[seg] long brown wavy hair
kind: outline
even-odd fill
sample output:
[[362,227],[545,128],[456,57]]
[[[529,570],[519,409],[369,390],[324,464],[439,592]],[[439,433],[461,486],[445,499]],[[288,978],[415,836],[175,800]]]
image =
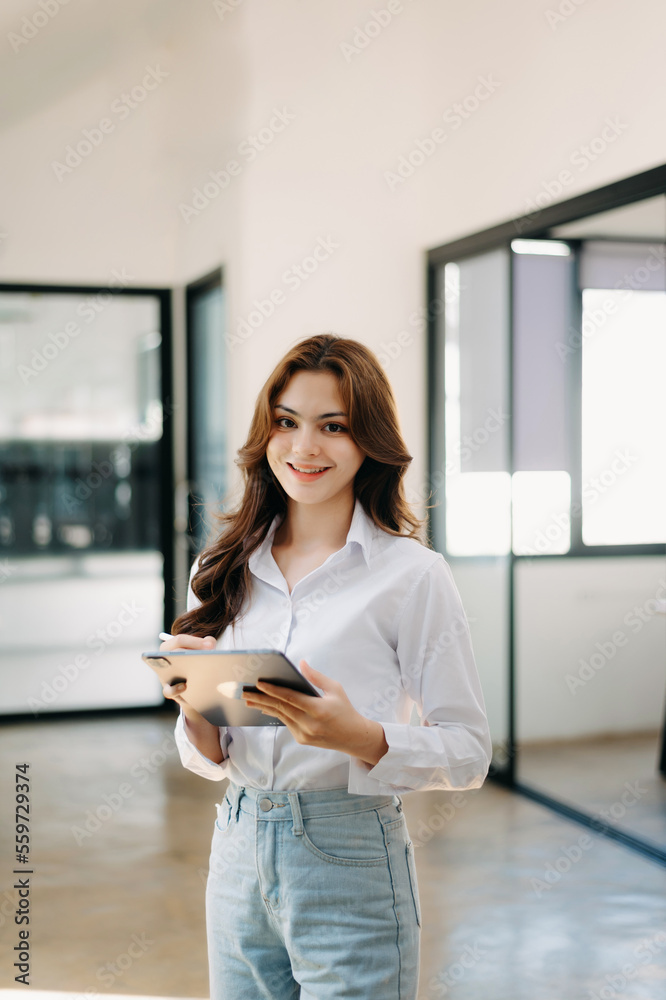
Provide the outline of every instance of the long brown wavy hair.
[[424,522],[414,515],[404,495],[403,478],[411,460],[399,428],[396,405],[390,384],[374,353],[360,342],[330,334],[319,334],[297,343],[279,362],[258,395],[247,440],[239,450],[236,464],[240,467],[244,483],[243,497],[233,510],[213,514],[221,529],[215,541],[200,553],[198,568],[192,578],[192,589],[201,605],[176,617],[170,632],[218,637],[229,624],[234,625],[251,590],[250,555],[262,544],[275,515],[287,515],[288,497],[269,466],[265,453],[275,421],[274,406],[295,372],[330,372],[337,377],[351,438],[366,455],[354,479],[354,493],[375,525],[390,534],[414,538],[425,545]]

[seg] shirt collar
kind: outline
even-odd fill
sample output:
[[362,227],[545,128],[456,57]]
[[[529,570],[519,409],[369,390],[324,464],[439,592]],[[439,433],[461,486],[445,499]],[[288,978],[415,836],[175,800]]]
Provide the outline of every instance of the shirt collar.
[[[356,543],[361,549],[366,564],[369,569],[373,538],[378,530],[374,522],[366,513],[360,500],[356,498],[352,519],[345,543],[345,548],[351,543]],[[282,515],[276,515],[271,523],[264,541],[251,555],[248,561],[249,569],[256,575],[264,576],[257,571],[261,565],[265,568],[270,554],[275,533],[282,519]]]

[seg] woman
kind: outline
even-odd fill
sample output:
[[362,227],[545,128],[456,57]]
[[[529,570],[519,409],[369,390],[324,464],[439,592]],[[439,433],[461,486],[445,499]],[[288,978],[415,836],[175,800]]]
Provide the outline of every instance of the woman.
[[[411,1000],[417,995],[421,917],[412,846],[403,815],[401,794],[414,790],[479,788],[492,757],[490,737],[466,619],[446,561],[422,541],[422,527],[405,502],[402,479],[411,460],[401,436],[391,387],[374,354],[359,342],[321,334],[298,343],[278,364],[259,393],[247,442],[238,453],[246,489],[238,509],[219,515],[223,530],[192,567],[186,612],[172,624],[173,636],[160,649],[273,648],[282,651],[322,693],[320,699],[260,682],[260,693],[246,693],[246,703],[282,720],[284,727],[213,727],[188,705],[185,684],[164,689],[181,707],[175,737],[184,766],[211,780],[231,779],[215,822],[206,895],[211,1000],[354,997]],[[409,725],[412,703],[417,705],[422,726]]]

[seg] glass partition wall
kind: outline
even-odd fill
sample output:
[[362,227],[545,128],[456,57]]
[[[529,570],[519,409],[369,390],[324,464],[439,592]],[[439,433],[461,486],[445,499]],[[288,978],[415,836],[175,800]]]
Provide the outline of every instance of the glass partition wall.
[[432,395],[431,506],[431,521],[435,546],[447,554],[469,621],[478,667],[486,697],[494,747],[493,767],[503,771],[510,762],[509,695],[510,542],[511,538],[510,467],[509,272],[509,252],[502,248],[460,260],[447,262],[436,270],[429,315],[438,318],[438,335],[432,342],[431,374],[435,379]]
[[119,282],[104,288],[72,288],[6,285],[0,287],[0,574],[2,601],[0,620],[2,713],[31,716],[74,710],[163,705],[161,686],[140,660],[140,652],[155,645],[159,631],[171,621],[172,533],[170,350],[170,301],[169,292],[122,288]]
[[666,671],[666,446],[663,405],[666,370],[666,166],[430,251],[429,258],[431,516],[434,543],[449,561],[468,613],[493,734],[495,779],[666,863],[666,761],[663,756]]

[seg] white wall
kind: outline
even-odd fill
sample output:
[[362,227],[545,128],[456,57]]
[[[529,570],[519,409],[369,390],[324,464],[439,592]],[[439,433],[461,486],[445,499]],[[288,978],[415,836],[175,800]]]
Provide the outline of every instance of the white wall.
[[[228,295],[230,333],[276,287],[285,292],[285,302],[232,354],[228,415],[232,450],[243,442],[257,391],[277,359],[295,340],[313,332],[331,331],[361,339],[379,351],[406,329],[414,338],[388,366],[413,462],[407,485],[418,490],[425,473],[425,329],[414,317],[424,298],[424,253],[428,248],[532,210],[536,196],[568,169],[560,200],[655,166],[666,160],[666,119],[662,112],[663,44],[666,10],[660,0],[560,2],[569,15],[557,15],[557,0],[469,1],[393,0],[391,22],[354,55],[341,47],[364,41],[359,32],[389,1],[341,0],[305,4],[300,0],[222,0],[184,4],[174,0],[120,0],[112,5],[80,0],[67,5],[23,47],[6,55],[0,74],[3,92],[12,94],[11,111],[0,125],[0,159],[7,198],[0,221],[0,281],[105,282],[112,268],[126,267],[137,285],[179,285],[223,264]],[[121,122],[71,174],[57,181],[51,163],[105,115],[124,91],[141,82],[147,66],[159,64],[169,76]],[[198,216],[186,223],[178,209],[216,171],[240,156],[242,170]],[[421,167],[392,190],[385,175],[438,127],[445,138]],[[238,150],[245,136],[267,126],[277,107],[295,117],[251,163]],[[340,244],[297,291],[286,286],[283,274],[307,256],[320,238]],[[491,78],[493,90],[465,120],[442,116]],[[8,37],[36,7],[10,0],[0,13],[0,31]],[[618,122],[618,134],[594,160],[580,150],[603,132],[609,119]],[[177,313],[176,350],[182,359],[182,309]],[[184,477],[182,434],[177,447],[177,476]]]
[[[125,266],[138,284],[173,285],[225,264],[231,329],[275,286],[287,291],[287,300],[234,355],[230,417],[232,444],[237,447],[244,437],[256,390],[286,345],[311,332],[330,330],[362,339],[377,348],[406,328],[415,339],[389,367],[414,461],[412,481],[423,479],[425,429],[423,328],[409,322],[423,300],[423,253],[427,248],[519,214],[566,167],[572,176],[563,198],[662,163],[666,152],[666,121],[661,113],[662,39],[666,10],[659,0],[637,0],[629,17],[623,0],[562,5],[574,12],[554,23],[556,4],[547,0],[516,0],[509,6],[482,0],[461,4],[406,0],[378,36],[352,56],[340,46],[364,42],[357,31],[388,5],[351,0],[312,4],[291,0],[234,0],[184,5],[174,0],[121,1],[112,6],[82,0],[65,6],[33,39],[5,58],[0,81],[14,96],[0,139],[3,179],[12,196],[3,207],[0,279],[23,281],[104,281],[113,267]],[[86,127],[96,125],[123,92],[141,81],[146,66],[159,64],[169,76],[123,121],[112,115],[116,128],[72,174],[57,182],[51,165]],[[189,225],[182,219],[177,206],[235,155],[244,137],[268,124],[273,108],[286,106],[295,118]],[[439,125],[447,137],[413,176],[391,191],[384,175]],[[329,234],[340,246],[297,292],[286,289],[280,276]],[[442,114],[473,93],[481,78],[493,78],[497,87],[458,128]],[[595,161],[572,154],[600,134],[608,117],[620,120],[624,129]],[[16,34],[33,5],[13,1],[3,6],[1,30]]]

